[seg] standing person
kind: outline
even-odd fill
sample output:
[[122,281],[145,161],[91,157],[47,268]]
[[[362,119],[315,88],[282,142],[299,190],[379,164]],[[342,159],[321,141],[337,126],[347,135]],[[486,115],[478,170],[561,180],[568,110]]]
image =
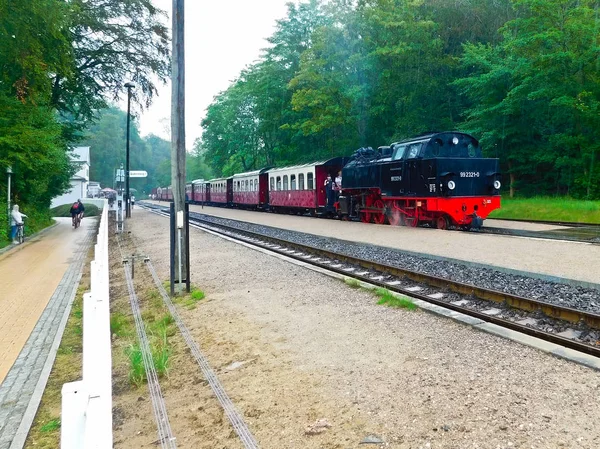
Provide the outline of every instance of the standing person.
[[333,209],[334,197],[335,196],[334,191],[334,182],[330,174],[328,174],[326,179],[324,183],[326,195],[327,203],[326,209],[328,212],[332,210]]
[[339,201],[339,197],[341,192],[342,186],[342,174],[341,170],[337,172],[337,175],[334,181],[335,199],[337,201]]
[[23,214],[19,212],[19,207],[16,203],[13,207],[11,214],[11,236],[13,245],[20,243],[15,239],[17,232],[18,225],[23,225],[23,217],[27,218],[27,215]]
[[133,210],[135,203],[135,196],[132,195],[131,200],[131,207]]

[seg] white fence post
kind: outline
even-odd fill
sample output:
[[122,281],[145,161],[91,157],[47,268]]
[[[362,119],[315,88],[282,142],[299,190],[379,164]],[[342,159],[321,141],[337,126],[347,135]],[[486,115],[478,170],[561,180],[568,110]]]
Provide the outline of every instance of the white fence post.
[[108,203],[104,200],[99,229],[94,250],[94,260],[90,263],[91,291],[83,296],[83,380],[64,384],[62,390],[61,449],[87,449],[91,448],[104,449],[112,448],[112,375],[109,288],[108,213]]

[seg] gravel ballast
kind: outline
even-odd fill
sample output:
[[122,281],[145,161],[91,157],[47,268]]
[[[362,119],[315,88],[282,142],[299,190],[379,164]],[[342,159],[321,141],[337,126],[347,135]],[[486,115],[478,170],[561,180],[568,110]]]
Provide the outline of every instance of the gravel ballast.
[[[196,230],[191,230],[192,281],[204,290],[208,298],[194,310],[184,312],[184,318],[213,365],[222,373],[224,387],[245,416],[261,447],[296,448],[358,448],[361,441],[373,433],[392,448],[595,448],[600,446],[600,410],[596,404],[600,389],[599,373],[529,348],[420,311],[412,312],[378,306],[372,294],[350,288],[343,283]],[[140,210],[128,224],[141,248],[152,260],[163,280],[168,277],[168,219]],[[332,426],[316,436],[307,434],[305,428],[321,418]],[[222,370],[236,361],[248,362],[228,375]]]
[[405,252],[390,248],[346,241],[260,225],[195,213],[191,213],[191,218],[196,217],[207,221],[286,240],[352,256],[436,276],[443,278],[526,297],[600,314],[600,290],[548,281],[536,278],[506,273],[490,268],[479,267],[413,255]]

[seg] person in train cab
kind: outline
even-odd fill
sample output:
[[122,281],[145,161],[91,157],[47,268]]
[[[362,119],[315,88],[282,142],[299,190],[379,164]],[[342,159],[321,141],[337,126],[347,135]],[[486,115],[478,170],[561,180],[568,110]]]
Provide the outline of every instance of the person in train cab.
[[335,189],[339,191],[342,187],[342,172],[340,169],[337,173],[337,175],[334,182],[335,184]]
[[342,174],[341,170],[337,172],[337,176],[335,177],[333,189],[334,189],[335,193],[334,192],[336,202],[339,201],[339,197],[341,192],[342,184]]
[[328,174],[324,184],[325,188],[327,203],[327,207],[325,208],[329,211],[333,209],[333,204],[335,200],[334,183],[333,178],[332,180],[331,174]]

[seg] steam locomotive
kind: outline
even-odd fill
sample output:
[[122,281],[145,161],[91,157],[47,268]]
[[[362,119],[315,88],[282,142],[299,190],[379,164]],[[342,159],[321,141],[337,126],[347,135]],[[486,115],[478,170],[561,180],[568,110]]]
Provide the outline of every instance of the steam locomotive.
[[[480,227],[491,211],[500,207],[500,191],[501,185],[498,159],[483,158],[478,141],[468,134],[457,132],[442,132],[425,134],[378,148],[361,148],[350,158],[340,157],[318,162],[288,167],[262,169],[207,181],[199,180],[186,184],[186,197],[190,202],[222,206],[281,212],[302,213],[346,219],[357,219],[369,223],[415,226],[424,224],[441,229],[451,227],[467,229]],[[171,187],[153,189],[153,197],[160,200],[172,200]],[[340,170],[342,182],[339,186],[331,180],[339,179]]]
[[427,223],[440,229],[445,229],[451,226],[467,228],[474,226],[479,227],[491,211],[500,207],[500,189],[501,185],[498,159],[483,158],[478,141],[470,135],[456,132],[426,134],[379,148],[375,151],[371,149],[359,149],[343,170],[343,191],[339,198],[338,210],[342,216],[359,217],[362,221],[382,224],[386,221],[394,225],[402,224],[412,226]]

